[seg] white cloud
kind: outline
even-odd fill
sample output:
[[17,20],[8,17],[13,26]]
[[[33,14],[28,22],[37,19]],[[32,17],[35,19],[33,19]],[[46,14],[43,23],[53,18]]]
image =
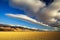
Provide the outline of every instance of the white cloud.
[[[28,15],[29,16],[25,16],[26,15],[21,15],[20,13],[20,16],[14,15],[13,14],[9,14],[9,16],[13,15],[15,18],[17,16],[19,18],[20,17],[22,19],[27,20],[32,22],[37,23],[41,22],[45,24],[51,25],[52,24],[56,23],[59,18],[60,20],[60,13],[58,12],[60,9],[60,0],[54,0],[54,2],[47,7],[45,7],[46,5],[42,2],[38,0],[10,0],[10,6],[14,7],[15,8],[24,10],[26,13]],[[36,17],[37,21],[29,17],[27,17],[30,16],[35,16]],[[37,22],[38,20],[39,22]],[[23,16],[25,17],[22,17]],[[56,20],[56,18],[57,18],[57,19]],[[40,24],[41,24],[41,23],[40,23]]]
[[[39,8],[43,8],[41,7],[45,6],[45,4],[38,0],[10,0],[10,5],[19,9],[21,9],[21,8],[25,10],[31,9],[35,12],[39,10]],[[25,7],[26,7],[26,8],[25,9]]]
[[12,17],[21,19],[33,22],[37,22],[37,21],[25,15],[19,14],[20,15],[16,14],[17,15],[13,14],[6,14],[7,16],[11,16]]
[[[33,14],[40,10],[40,8],[44,7],[46,5],[44,3],[39,0],[10,0],[10,5],[11,7],[24,10],[28,16],[35,16],[35,14]],[[28,15],[28,13],[29,13],[29,14]]]
[[8,16],[15,18],[21,19],[25,21],[30,22],[37,24],[44,26],[48,26],[48,25],[41,23],[43,22],[38,22],[38,21],[29,17],[25,15],[21,14],[17,15],[19,14],[5,14]]
[[36,15],[37,15],[37,19],[40,21],[41,21],[46,24],[50,25],[55,23],[59,20],[57,19],[60,19],[60,13],[58,11],[60,10],[60,6],[59,3],[60,5],[60,0],[56,1],[58,0],[55,0],[54,2],[47,7],[46,7],[39,11]]

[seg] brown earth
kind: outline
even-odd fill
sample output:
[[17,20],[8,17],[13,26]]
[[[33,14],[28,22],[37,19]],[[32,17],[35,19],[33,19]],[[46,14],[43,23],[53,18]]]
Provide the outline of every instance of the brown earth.
[[0,31],[13,31],[18,32],[16,31],[21,32],[30,32],[35,31],[33,32],[38,31],[40,30],[31,29],[22,27],[13,26],[9,25],[6,25],[0,24]]

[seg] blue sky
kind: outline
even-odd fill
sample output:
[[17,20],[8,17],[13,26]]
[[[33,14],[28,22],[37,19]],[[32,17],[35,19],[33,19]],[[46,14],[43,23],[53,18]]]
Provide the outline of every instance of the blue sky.
[[43,28],[52,29],[48,27],[44,27],[40,25],[34,24],[27,22],[17,19],[9,17],[4,14],[8,13],[19,14],[25,14],[23,10],[19,10],[11,7],[9,6],[9,2],[8,1],[10,0],[0,0],[0,24],[12,24],[21,25],[28,26],[34,28],[32,27],[37,28],[41,28],[39,29]]

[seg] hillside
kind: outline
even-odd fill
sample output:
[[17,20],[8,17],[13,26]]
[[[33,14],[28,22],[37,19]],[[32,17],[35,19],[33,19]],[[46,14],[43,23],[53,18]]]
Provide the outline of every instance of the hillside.
[[28,28],[20,26],[8,25],[4,24],[0,24],[0,31],[14,31],[23,32],[27,32],[34,31],[32,32],[38,31],[42,31],[42,30],[31,28],[33,29],[29,28]]

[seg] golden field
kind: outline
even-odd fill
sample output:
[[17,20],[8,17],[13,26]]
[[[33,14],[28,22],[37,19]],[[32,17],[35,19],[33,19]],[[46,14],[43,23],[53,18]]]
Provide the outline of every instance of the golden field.
[[21,27],[14,26],[8,25],[7,25],[0,24],[0,40],[60,40],[60,32],[44,32],[41,30],[32,29]]
[[60,40],[60,32],[0,32],[0,40]]

